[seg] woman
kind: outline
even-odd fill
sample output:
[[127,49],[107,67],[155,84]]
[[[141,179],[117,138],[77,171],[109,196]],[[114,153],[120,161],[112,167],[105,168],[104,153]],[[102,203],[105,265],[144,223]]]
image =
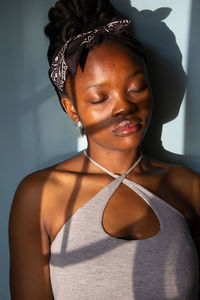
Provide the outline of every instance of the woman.
[[141,45],[128,34],[129,20],[117,20],[113,6],[107,1],[76,1],[59,0],[49,13],[50,22],[45,31],[51,40],[48,54],[50,65],[50,77],[59,96],[62,107],[75,123],[81,122],[88,140],[88,147],[85,152],[56,165],[29,175],[20,184],[16,192],[10,216],[11,289],[13,299],[92,299],[188,299],[198,299],[199,286],[197,249],[199,249],[199,234],[197,230],[200,218],[200,178],[196,173],[184,167],[159,162],[140,153],[140,145],[150,122],[152,107],[152,95],[146,67],[146,61]]

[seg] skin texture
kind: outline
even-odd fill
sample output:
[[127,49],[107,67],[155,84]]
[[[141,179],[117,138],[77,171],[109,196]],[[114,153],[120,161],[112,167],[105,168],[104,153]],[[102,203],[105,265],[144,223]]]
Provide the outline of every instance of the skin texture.
[[[145,66],[143,60],[126,47],[116,42],[105,41],[102,45],[95,47],[89,54],[84,69],[78,68],[76,76],[67,78],[66,86],[69,96],[61,99],[63,107],[71,118],[76,122],[81,121],[85,129],[89,146],[87,151],[92,158],[112,172],[120,174],[124,173],[138,157],[140,144],[146,131],[151,117],[152,103],[151,91]],[[40,300],[52,299],[48,262],[50,254],[50,245],[65,222],[72,215],[93,196],[113,179],[86,159],[84,155],[80,154],[55,166],[34,173],[26,177],[20,184],[16,192],[11,211],[10,220],[11,284],[12,299],[23,300],[35,299]],[[181,212],[186,218],[199,252],[200,246],[200,239],[198,230],[200,223],[200,177],[194,172],[184,167],[166,164],[144,156],[141,162],[127,177],[147,188]],[[131,239],[140,239],[152,236],[159,232],[160,224],[154,212],[136,193],[122,184],[109,201],[102,216],[104,230],[113,236]],[[123,136],[116,135],[115,129],[122,120],[141,120],[135,130]]]

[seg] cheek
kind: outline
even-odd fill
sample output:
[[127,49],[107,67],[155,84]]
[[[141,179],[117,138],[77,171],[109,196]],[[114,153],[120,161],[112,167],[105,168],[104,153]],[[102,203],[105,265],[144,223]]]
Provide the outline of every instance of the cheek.
[[77,109],[80,119],[81,120],[86,133],[87,135],[99,133],[107,128],[111,125],[111,122],[109,110],[99,106],[98,105],[82,104],[77,107]]
[[151,115],[152,109],[152,97],[151,92],[152,91],[148,90],[143,93],[143,94],[140,98],[138,104],[139,109],[144,115],[148,117],[148,115]]

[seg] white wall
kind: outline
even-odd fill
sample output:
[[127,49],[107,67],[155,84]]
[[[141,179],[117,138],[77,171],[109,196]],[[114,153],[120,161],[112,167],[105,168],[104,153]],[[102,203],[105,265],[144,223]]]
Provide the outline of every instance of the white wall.
[[[83,148],[83,140],[78,137],[78,132],[71,122],[65,115],[60,107],[56,96],[47,76],[48,66],[46,55],[48,42],[43,33],[43,28],[47,21],[47,9],[56,1],[24,0],[16,0],[13,4],[5,0],[0,3],[1,40],[0,57],[1,62],[0,83],[0,132],[1,150],[0,186],[1,200],[0,231],[1,241],[0,264],[1,268],[0,289],[0,299],[10,299],[8,285],[8,256],[7,227],[9,211],[14,192],[19,181],[27,174],[35,170],[64,159]],[[200,125],[198,114],[200,107],[198,88],[200,75],[200,61],[198,56],[200,52],[200,43],[198,31],[200,23],[200,6],[198,0],[181,1],[177,0],[133,0],[135,7],[132,9],[130,0],[111,0],[117,7],[134,21],[135,31],[147,49],[150,67],[150,74],[154,90],[155,104],[154,122],[151,127],[144,144],[145,151],[157,157],[167,160],[185,163],[200,172],[200,155],[199,151],[200,141],[199,137]],[[187,90],[186,94],[186,77],[188,77]]]
[[0,275],[0,299],[5,300],[9,299],[8,284],[8,254],[7,229],[8,217],[11,203],[16,187],[21,179],[29,173],[64,159],[77,151],[77,142],[78,130],[73,126],[71,121],[66,116],[60,107],[58,100],[48,78],[48,63],[46,57],[48,42],[43,33],[43,28],[47,21],[47,14],[49,7],[56,1],[24,0],[18,0],[10,2],[5,0],[0,2],[0,23],[1,37],[0,58],[1,62],[0,83],[0,138],[1,144],[0,167],[0,192],[1,196],[0,221],[0,264],[1,268]]

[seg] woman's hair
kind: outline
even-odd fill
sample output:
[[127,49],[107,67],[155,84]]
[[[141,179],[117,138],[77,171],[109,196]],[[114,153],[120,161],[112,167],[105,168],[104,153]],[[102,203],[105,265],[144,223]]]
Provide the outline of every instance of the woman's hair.
[[48,16],[50,21],[45,28],[45,34],[49,37],[50,41],[48,52],[48,59],[50,64],[58,51],[68,39],[74,36],[79,34],[93,29],[97,27],[105,25],[109,22],[115,20],[115,9],[108,0],[60,0],[56,2],[55,7],[50,8]]
[[[119,20],[116,15],[116,11],[112,5],[108,0],[60,0],[56,2],[55,6],[50,9],[48,15],[50,22],[46,26],[44,30],[50,41],[48,52],[48,57],[50,66],[63,46],[69,39],[82,33],[88,32],[114,21]],[[120,34],[116,37],[107,35],[106,39],[114,39],[119,41],[133,48],[140,56],[145,57],[141,44],[135,39],[127,32],[123,32],[123,34]],[[59,99],[61,99],[62,95],[54,82],[52,82],[58,95]],[[96,45],[101,43],[102,40],[97,40],[92,47]],[[57,72],[54,77],[57,78]]]

